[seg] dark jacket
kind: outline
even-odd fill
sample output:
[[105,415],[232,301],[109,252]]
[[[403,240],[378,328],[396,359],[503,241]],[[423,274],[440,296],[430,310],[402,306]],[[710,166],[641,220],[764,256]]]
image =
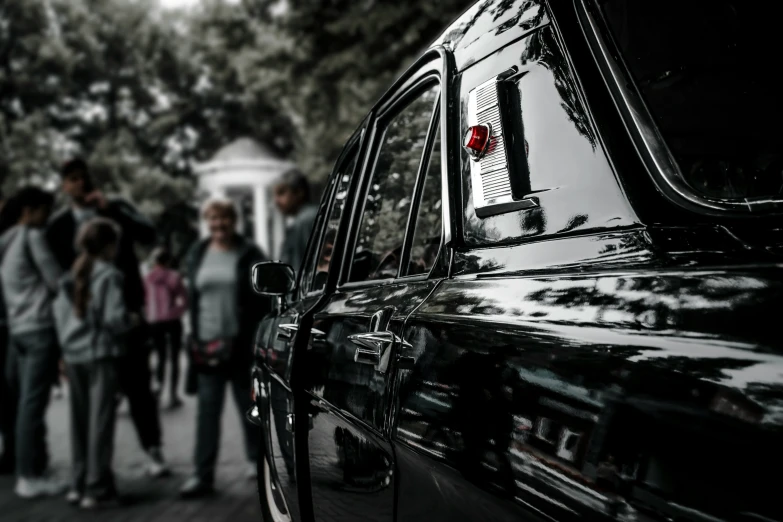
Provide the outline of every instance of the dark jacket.
[[[251,242],[237,235],[235,239],[239,253],[239,259],[236,267],[238,286],[239,333],[235,341],[234,358],[231,365],[249,366],[252,361],[252,353],[256,329],[259,322],[271,309],[271,302],[269,298],[256,294],[252,287],[251,270],[254,264],[266,259],[261,250]],[[210,240],[206,239],[198,242],[189,249],[185,259],[185,267],[188,291],[189,318],[191,325],[191,335],[193,339],[198,339],[198,325],[199,293],[196,287],[196,278],[208,247]]]
[[288,264],[298,273],[300,270],[304,259],[309,238],[312,232],[318,209],[315,205],[307,204],[301,208],[286,231],[283,245],[281,253],[281,261]]
[[[118,224],[121,229],[121,236],[115,264],[124,277],[124,296],[127,310],[139,313],[143,309],[145,301],[143,284],[140,272],[139,262],[134,249],[134,244],[150,245],[155,242],[156,235],[154,225],[128,202],[121,200],[111,200],[106,210],[98,210],[98,215],[112,220]],[[70,270],[77,256],[75,243],[77,231],[76,221],[69,206],[55,215],[48,226],[47,237],[52,252],[63,269]]]

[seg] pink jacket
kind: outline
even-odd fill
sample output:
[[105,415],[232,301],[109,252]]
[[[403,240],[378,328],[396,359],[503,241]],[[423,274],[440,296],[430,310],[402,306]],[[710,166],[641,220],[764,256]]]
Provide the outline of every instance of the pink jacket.
[[176,271],[155,266],[145,278],[146,314],[148,322],[156,323],[181,319],[187,308],[187,293],[181,277]]

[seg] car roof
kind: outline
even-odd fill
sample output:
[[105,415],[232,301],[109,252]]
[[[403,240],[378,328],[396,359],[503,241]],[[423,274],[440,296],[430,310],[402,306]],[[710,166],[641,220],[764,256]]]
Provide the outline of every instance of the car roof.
[[454,55],[457,68],[460,71],[481,60],[500,48],[549,23],[550,20],[543,0],[480,0],[466,11],[433,42],[432,47],[442,46]]

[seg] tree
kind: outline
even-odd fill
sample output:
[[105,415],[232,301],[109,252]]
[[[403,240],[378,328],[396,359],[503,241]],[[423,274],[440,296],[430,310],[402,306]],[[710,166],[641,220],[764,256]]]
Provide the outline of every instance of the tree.
[[252,91],[265,92],[290,118],[295,130],[295,158],[305,171],[316,180],[323,180],[328,174],[343,145],[379,97],[470,2],[463,0],[445,0],[438,2],[375,0],[366,1],[338,0],[316,2],[311,0],[290,0],[284,3],[273,0],[245,0],[243,7],[253,20],[253,41],[239,49],[232,63]]

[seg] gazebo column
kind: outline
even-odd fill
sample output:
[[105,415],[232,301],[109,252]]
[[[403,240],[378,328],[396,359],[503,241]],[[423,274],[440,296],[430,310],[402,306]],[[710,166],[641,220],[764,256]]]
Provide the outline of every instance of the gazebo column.
[[254,213],[256,226],[255,227],[255,239],[257,244],[267,256],[273,256],[271,241],[269,237],[268,206],[269,202],[268,195],[268,187],[263,182],[255,185],[253,190],[254,198]]
[[[280,212],[275,209],[273,225],[274,229],[274,253],[275,257],[279,258],[282,250],[282,245],[284,240],[285,230],[285,219]],[[273,200],[270,205],[274,206]],[[297,270],[298,270],[298,267],[293,267]]]

